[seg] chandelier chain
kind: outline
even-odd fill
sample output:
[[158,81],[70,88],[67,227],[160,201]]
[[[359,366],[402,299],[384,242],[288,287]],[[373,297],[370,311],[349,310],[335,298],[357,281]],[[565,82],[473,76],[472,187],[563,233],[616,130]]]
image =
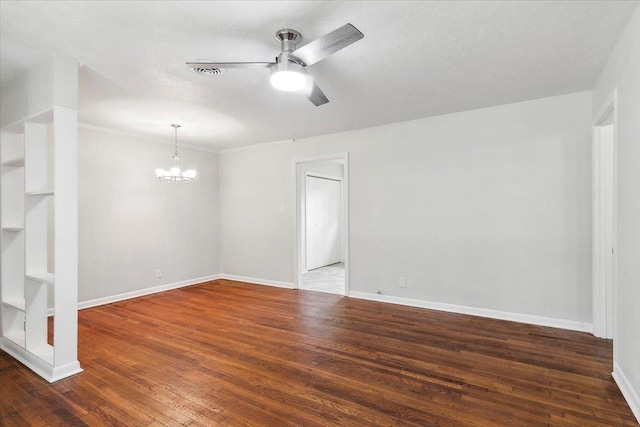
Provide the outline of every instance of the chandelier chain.
[[176,162],[179,160],[178,148],[177,133],[178,127],[181,127],[181,125],[177,124],[173,124],[170,126],[174,127],[174,142],[175,146],[174,159]]

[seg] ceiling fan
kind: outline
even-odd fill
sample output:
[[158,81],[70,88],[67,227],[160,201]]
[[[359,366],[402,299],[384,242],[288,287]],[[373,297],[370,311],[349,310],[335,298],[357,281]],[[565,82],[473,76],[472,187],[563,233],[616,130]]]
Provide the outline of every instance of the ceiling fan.
[[291,29],[281,29],[276,34],[276,39],[281,45],[281,51],[274,62],[219,62],[203,61],[189,62],[185,64],[196,73],[206,75],[221,75],[221,69],[269,69],[271,74],[270,80],[272,85],[279,90],[303,93],[316,106],[320,106],[330,101],[314,81],[313,77],[306,71],[306,67],[314,64],[359,40],[365,36],[351,24],[347,24],[299,48],[295,48],[302,38],[299,32]]

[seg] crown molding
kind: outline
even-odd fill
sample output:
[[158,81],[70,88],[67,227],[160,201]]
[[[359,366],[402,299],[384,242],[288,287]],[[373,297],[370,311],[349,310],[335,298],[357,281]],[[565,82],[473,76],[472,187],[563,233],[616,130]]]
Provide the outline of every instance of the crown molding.
[[[82,122],[78,122],[78,128],[114,135],[137,139],[149,142],[157,143],[174,146],[174,139],[168,140],[150,137],[128,132],[121,131],[110,128],[98,126]],[[192,144],[186,144],[180,141],[179,145],[181,149],[185,149],[194,150],[218,154],[221,151],[214,149]]]

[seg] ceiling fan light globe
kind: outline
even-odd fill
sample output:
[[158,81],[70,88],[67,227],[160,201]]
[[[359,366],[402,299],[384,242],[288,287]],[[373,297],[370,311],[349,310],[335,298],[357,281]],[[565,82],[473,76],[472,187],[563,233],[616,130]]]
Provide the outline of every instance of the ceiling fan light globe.
[[270,79],[272,86],[279,90],[291,92],[302,90],[307,84],[307,74],[305,68],[297,64],[289,62],[281,62],[274,64],[271,68],[271,75]]
[[302,90],[306,86],[307,80],[306,76],[296,71],[279,71],[271,74],[271,82],[272,86],[279,90],[291,92],[296,91]]

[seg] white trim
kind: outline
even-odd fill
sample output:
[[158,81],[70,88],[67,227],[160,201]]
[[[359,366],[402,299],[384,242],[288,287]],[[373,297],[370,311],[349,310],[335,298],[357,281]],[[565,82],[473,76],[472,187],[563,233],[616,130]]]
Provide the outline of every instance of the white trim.
[[[617,347],[615,339],[617,303],[617,162],[617,89],[614,89],[600,107],[593,120],[592,137],[592,312],[593,334],[598,337],[614,339],[614,361]],[[613,212],[610,224],[606,222],[606,217],[601,216],[605,207],[602,206],[603,188],[607,183],[601,173],[603,162],[601,156],[601,127],[613,124],[613,141],[612,166],[613,182],[608,184],[613,186]],[[611,254],[602,227],[611,228],[613,232],[612,240],[613,254]],[[611,267],[611,283],[608,283],[606,271],[608,263]]]
[[282,288],[290,289],[294,289],[294,284],[290,282],[284,282],[250,277],[242,276],[227,274],[223,274],[218,278],[225,280],[244,282],[252,284],[263,285]]
[[613,119],[612,114],[616,109],[617,99],[617,88],[615,88],[601,105],[597,112],[594,116],[594,122],[596,126],[603,126],[611,123],[611,119]]
[[[346,169],[347,166],[348,152],[341,152],[337,153],[312,156],[293,159],[294,163],[306,163],[327,160],[333,160],[340,159],[344,160],[344,165]],[[344,176],[346,177],[346,170]]]
[[635,417],[640,423],[640,396],[636,390],[634,390],[632,383],[623,372],[618,364],[614,362],[614,369],[612,373],[612,376]]
[[295,215],[295,220],[293,223],[293,233],[294,239],[293,256],[294,276],[293,289],[299,289],[300,277],[302,269],[302,257],[301,228],[301,214],[299,206],[298,193],[298,176],[297,165],[299,164],[327,160],[332,160],[339,159],[343,160],[343,176],[341,181],[342,185],[342,235],[343,243],[342,247],[343,255],[343,260],[345,267],[345,291],[344,295],[349,295],[350,283],[349,240],[349,156],[348,152],[336,153],[312,156],[301,158],[294,158],[291,162],[293,180],[292,193],[292,208]]
[[[431,116],[423,117],[382,124],[368,126],[321,134],[315,134],[303,135],[298,138],[254,143],[238,147],[233,147],[218,151],[222,153],[263,148],[278,145],[295,144],[293,143],[304,144],[313,141],[318,137],[325,136],[344,134],[366,130],[371,130],[410,123],[436,119],[455,115],[460,113],[460,111],[438,114]],[[537,101],[584,93],[591,93],[591,89],[556,95],[546,96],[504,104],[461,111],[463,112],[498,110],[509,106],[527,103],[533,101]],[[329,158],[333,158],[330,154]]]
[[210,275],[197,278],[171,283],[150,288],[143,289],[91,300],[83,301],[78,304],[78,309],[84,309],[138,297],[148,295],[173,289],[194,285],[214,280],[219,279],[221,275]]
[[602,338],[606,337],[606,322],[602,321],[605,318],[604,307],[600,300],[600,294],[602,293],[600,275],[601,268],[600,245],[601,245],[600,238],[601,234],[600,229],[600,201],[601,197],[600,180],[600,130],[595,124],[592,128],[592,213],[592,314],[593,332],[594,336]]
[[[175,140],[167,140],[160,138],[156,138],[134,133],[111,129],[111,128],[104,127],[78,122],[78,128],[109,134],[142,140],[147,142],[151,142],[165,144],[174,146]],[[200,145],[191,144],[180,142],[180,147],[186,149],[214,153],[219,153],[220,151],[212,148],[204,147]]]
[[[298,205],[298,186],[303,184],[298,182],[298,172],[297,168],[298,162],[294,159],[291,161],[292,175],[293,173],[292,188],[293,195],[292,200],[292,211],[295,216],[295,220],[291,222],[293,227],[292,234],[294,237],[293,258],[294,274],[293,285],[294,289],[298,289],[300,280],[302,262],[300,258],[302,249],[301,234],[301,209]],[[307,272],[306,263],[304,263],[304,271]]]
[[79,361],[74,361],[76,362],[71,362],[65,365],[59,366],[54,367],[51,377],[50,382],[54,382],[82,372],[84,371],[80,366]]
[[[110,296],[83,301],[78,303],[78,309],[84,309],[108,304],[161,292],[202,283],[219,279],[221,275],[217,274],[181,281],[144,289],[118,294]],[[54,315],[54,310],[51,308],[48,309],[48,316]]]
[[461,314],[471,315],[490,318],[558,328],[584,332],[591,332],[592,326],[590,323],[525,314],[506,312],[497,310],[457,305],[385,295],[360,292],[350,292],[349,297],[368,300],[402,305],[436,310]]
[[0,340],[0,349],[6,352],[50,383],[74,375],[83,371],[80,367],[79,361],[75,361],[65,365],[54,367],[29,351],[25,351],[25,349],[3,336]]
[[276,141],[261,143],[230,148],[218,151],[221,153],[225,153],[241,151],[252,149],[266,148],[274,146],[283,145],[293,144],[295,142],[295,138],[290,140],[284,140]]

